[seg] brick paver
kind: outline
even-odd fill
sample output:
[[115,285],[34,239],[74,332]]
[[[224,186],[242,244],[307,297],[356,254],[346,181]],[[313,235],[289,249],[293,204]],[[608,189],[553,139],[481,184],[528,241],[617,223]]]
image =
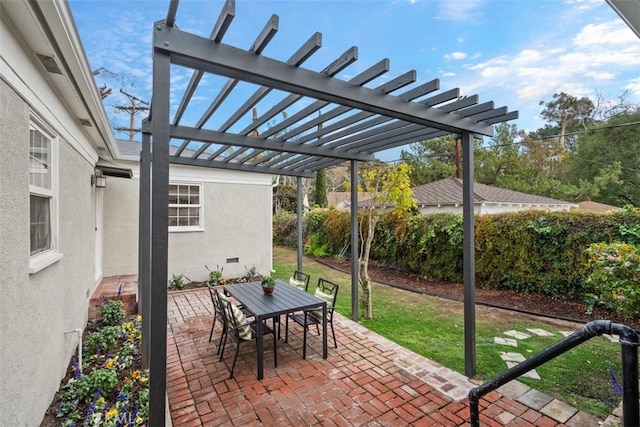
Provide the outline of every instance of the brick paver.
[[[308,336],[307,360],[302,359],[302,330],[296,325],[290,328],[289,343],[278,342],[278,368],[273,367],[272,346],[265,345],[265,377],[261,382],[256,379],[255,347],[250,344],[241,345],[233,379],[229,379],[229,369],[235,347],[231,345],[227,347],[223,361],[219,361],[216,352],[220,329],[217,322],[212,343],[207,342],[213,318],[211,302],[206,288],[169,294],[168,307],[167,392],[172,421],[175,426],[248,425],[324,425],[331,426],[378,425],[383,426],[406,425],[424,426],[439,425],[469,425],[468,391],[475,386],[464,376],[412,352],[337,314],[334,319],[338,348],[333,348],[330,340],[328,360],[321,357],[321,340],[312,329]],[[514,400],[519,396],[506,397],[493,391],[480,401],[482,425],[561,425],[554,420]]]

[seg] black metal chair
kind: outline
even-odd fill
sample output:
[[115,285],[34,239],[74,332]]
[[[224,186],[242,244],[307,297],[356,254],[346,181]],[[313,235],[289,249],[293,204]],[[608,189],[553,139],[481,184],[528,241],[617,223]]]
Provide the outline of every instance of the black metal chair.
[[224,309],[222,305],[218,296],[219,294],[215,286],[208,284],[208,288],[211,299],[214,309],[213,321],[211,329],[209,339],[211,343],[213,334],[216,321],[220,321],[222,325],[222,332],[220,337],[220,341],[218,345],[217,354],[220,354],[221,350],[221,345],[227,331],[226,321],[226,317],[224,313]]
[[[233,336],[236,341],[236,349],[230,371],[230,379],[233,378],[233,374],[239,352],[240,344],[253,341],[256,337],[255,321],[248,321],[244,314],[235,304],[221,294],[218,294],[221,305],[224,310],[227,331],[224,337],[221,348],[219,361],[223,361],[224,351],[228,336]],[[263,326],[263,335],[273,334],[274,338],[274,367],[277,367],[277,337],[273,329],[266,326],[266,322]]]
[[310,279],[310,275],[300,271],[295,270],[292,276],[289,280],[289,284],[290,284],[306,291],[308,290],[309,283]]
[[[331,327],[332,334],[334,342],[334,345],[337,349],[337,342],[333,325],[333,317],[335,304],[339,287],[338,285],[320,277],[315,292],[315,296],[319,297],[327,302],[327,322]],[[306,346],[307,332],[310,325],[315,325],[319,335],[319,326],[322,322],[322,309],[318,310],[307,310],[301,313],[288,314],[286,319],[285,332],[285,342],[288,342],[288,326],[289,318],[303,327],[303,358],[306,358]]]

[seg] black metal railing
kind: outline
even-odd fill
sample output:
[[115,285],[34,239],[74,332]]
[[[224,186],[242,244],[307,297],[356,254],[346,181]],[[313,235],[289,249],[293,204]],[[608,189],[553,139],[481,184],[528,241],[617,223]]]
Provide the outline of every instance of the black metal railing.
[[640,426],[638,371],[638,354],[639,336],[632,328],[606,320],[598,320],[587,323],[584,327],[560,341],[508,370],[504,373],[473,389],[469,393],[471,425],[475,427],[480,427],[479,412],[479,401],[481,397],[514,379],[596,336],[604,334],[615,334],[620,336],[623,376],[623,427]]

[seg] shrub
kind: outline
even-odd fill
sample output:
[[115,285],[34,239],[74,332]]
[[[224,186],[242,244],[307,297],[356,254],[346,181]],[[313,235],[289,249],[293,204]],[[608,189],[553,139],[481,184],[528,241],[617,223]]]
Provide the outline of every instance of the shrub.
[[599,243],[590,245],[586,252],[589,256],[588,264],[590,271],[587,282],[591,287],[591,292],[587,294],[588,312],[591,312],[595,304],[600,304],[621,314],[631,316],[640,314],[640,248],[631,244],[617,243]]
[[169,281],[169,289],[172,290],[182,290],[184,287],[185,283],[183,274],[173,274],[171,279]]
[[111,300],[104,304],[101,308],[101,313],[104,319],[105,325],[118,325],[125,319],[126,315],[122,301],[118,300]]

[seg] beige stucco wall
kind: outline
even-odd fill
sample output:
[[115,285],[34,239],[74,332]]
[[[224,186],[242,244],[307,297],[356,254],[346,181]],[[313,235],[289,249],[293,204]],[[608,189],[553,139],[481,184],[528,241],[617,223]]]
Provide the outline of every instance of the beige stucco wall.
[[[0,198],[2,205],[0,216],[0,258],[1,262],[0,289],[0,425],[38,425],[58,388],[78,341],[78,334],[66,334],[77,328],[84,329],[87,315],[88,294],[95,287],[94,274],[94,194],[89,180],[94,167],[61,137],[58,139],[59,183],[59,245],[63,258],[34,274],[29,274],[29,136],[30,108],[57,133],[61,122],[52,119],[46,111],[39,111],[38,105],[30,105],[2,80],[0,80],[1,114],[0,139],[3,151],[0,157]],[[68,129],[74,126],[61,117]]]
[[[217,265],[223,268],[224,277],[239,277],[245,273],[245,269],[254,266],[259,273],[268,274],[272,267],[272,224],[271,220],[272,202],[271,177],[268,175],[213,169],[172,166],[170,182],[177,183],[201,184],[203,188],[202,216],[203,220],[203,231],[169,232],[169,250],[168,275],[183,274],[193,281],[203,280],[209,275],[205,265],[212,269]],[[104,235],[104,275],[137,274],[138,243],[138,205],[139,177],[137,164],[123,161],[122,165],[134,169],[134,180],[109,178],[105,194]],[[238,257],[237,263],[226,260]]]

